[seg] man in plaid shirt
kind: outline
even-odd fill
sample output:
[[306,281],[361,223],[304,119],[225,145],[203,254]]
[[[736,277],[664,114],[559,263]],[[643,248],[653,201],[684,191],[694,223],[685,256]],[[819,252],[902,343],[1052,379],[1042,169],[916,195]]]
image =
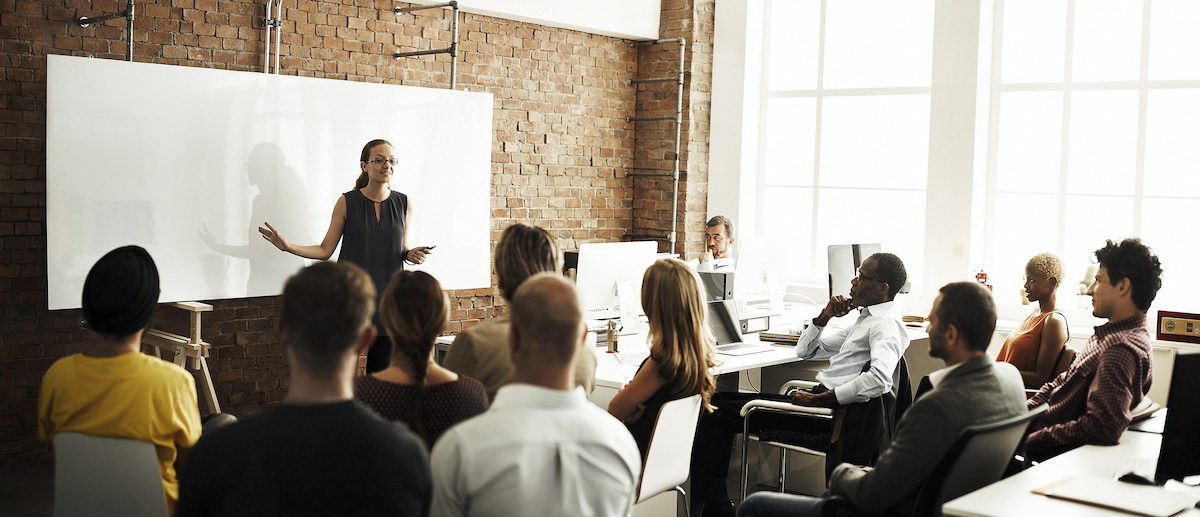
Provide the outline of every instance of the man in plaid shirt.
[[1084,445],[1115,445],[1131,420],[1131,409],[1142,400],[1152,381],[1151,338],[1147,328],[1147,311],[1161,285],[1162,266],[1154,253],[1138,239],[1126,239],[1118,244],[1108,240],[1104,248],[1094,251],[1099,269],[1087,293],[1092,299],[1094,317],[1109,319],[1107,323],[1097,327],[1081,354],[1075,359],[1068,370],[1044,385],[1026,404],[1031,408],[1047,402],[1050,408],[1035,423],[1025,443],[1025,452],[1028,459],[1040,461]]

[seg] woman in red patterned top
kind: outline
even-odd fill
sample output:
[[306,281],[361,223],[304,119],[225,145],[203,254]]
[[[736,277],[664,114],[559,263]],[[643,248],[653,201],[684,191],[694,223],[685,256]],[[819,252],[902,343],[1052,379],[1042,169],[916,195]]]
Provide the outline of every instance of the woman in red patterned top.
[[387,419],[404,421],[418,433],[430,449],[446,429],[487,409],[488,403],[484,386],[477,380],[454,373],[433,361],[431,353],[435,341],[448,322],[449,300],[437,280],[425,272],[401,270],[395,273],[383,295],[379,308],[381,320],[393,342],[389,368],[355,379],[355,397]]

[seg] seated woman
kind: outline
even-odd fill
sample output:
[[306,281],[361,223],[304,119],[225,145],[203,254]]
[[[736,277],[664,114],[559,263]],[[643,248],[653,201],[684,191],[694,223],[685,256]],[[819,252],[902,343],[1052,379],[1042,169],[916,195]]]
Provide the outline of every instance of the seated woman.
[[1055,255],[1048,252],[1031,257],[1025,269],[1025,293],[1029,302],[1038,302],[1038,307],[1023,321],[1021,325],[1010,333],[998,355],[996,360],[1010,363],[1020,371],[1027,389],[1037,389],[1050,380],[1059,357],[1069,337],[1066,319],[1062,312],[1056,309],[1056,291],[1064,274],[1062,261]]
[[380,304],[380,319],[391,337],[393,345],[389,368],[355,379],[355,397],[387,419],[404,421],[431,447],[446,429],[463,420],[484,412],[489,405],[483,385],[475,379],[457,374],[434,363],[431,353],[434,343],[448,322],[449,300],[438,281],[425,272],[401,270],[395,273],[383,295]]
[[710,369],[714,364],[715,339],[706,323],[705,294],[698,275],[685,263],[676,259],[661,259],[650,266],[644,276],[641,289],[642,304],[649,322],[650,355],[642,364],[634,378],[610,400],[608,411],[626,424],[634,438],[644,460],[659,411],[666,402],[700,393],[706,410],[711,410],[710,399],[716,387]]

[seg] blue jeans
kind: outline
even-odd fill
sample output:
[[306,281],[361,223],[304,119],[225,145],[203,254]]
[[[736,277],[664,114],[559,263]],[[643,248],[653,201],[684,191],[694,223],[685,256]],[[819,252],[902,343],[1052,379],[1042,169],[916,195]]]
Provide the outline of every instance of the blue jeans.
[[821,498],[803,495],[784,494],[773,492],[757,492],[748,496],[737,509],[737,517],[821,517],[823,506],[828,496],[828,491]]

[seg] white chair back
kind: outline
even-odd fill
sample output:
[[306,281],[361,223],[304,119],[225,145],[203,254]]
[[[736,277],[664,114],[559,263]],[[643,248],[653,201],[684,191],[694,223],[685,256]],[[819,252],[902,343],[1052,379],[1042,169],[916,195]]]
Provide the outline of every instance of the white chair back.
[[137,440],[100,437],[71,432],[55,434],[53,441],[55,452],[55,516],[116,515],[135,517],[165,517],[167,513],[164,491],[155,446],[151,443]]
[[676,487],[681,484],[688,478],[690,467],[691,453],[701,406],[701,394],[671,401],[663,405],[658,415],[648,448],[639,485],[637,503]]

